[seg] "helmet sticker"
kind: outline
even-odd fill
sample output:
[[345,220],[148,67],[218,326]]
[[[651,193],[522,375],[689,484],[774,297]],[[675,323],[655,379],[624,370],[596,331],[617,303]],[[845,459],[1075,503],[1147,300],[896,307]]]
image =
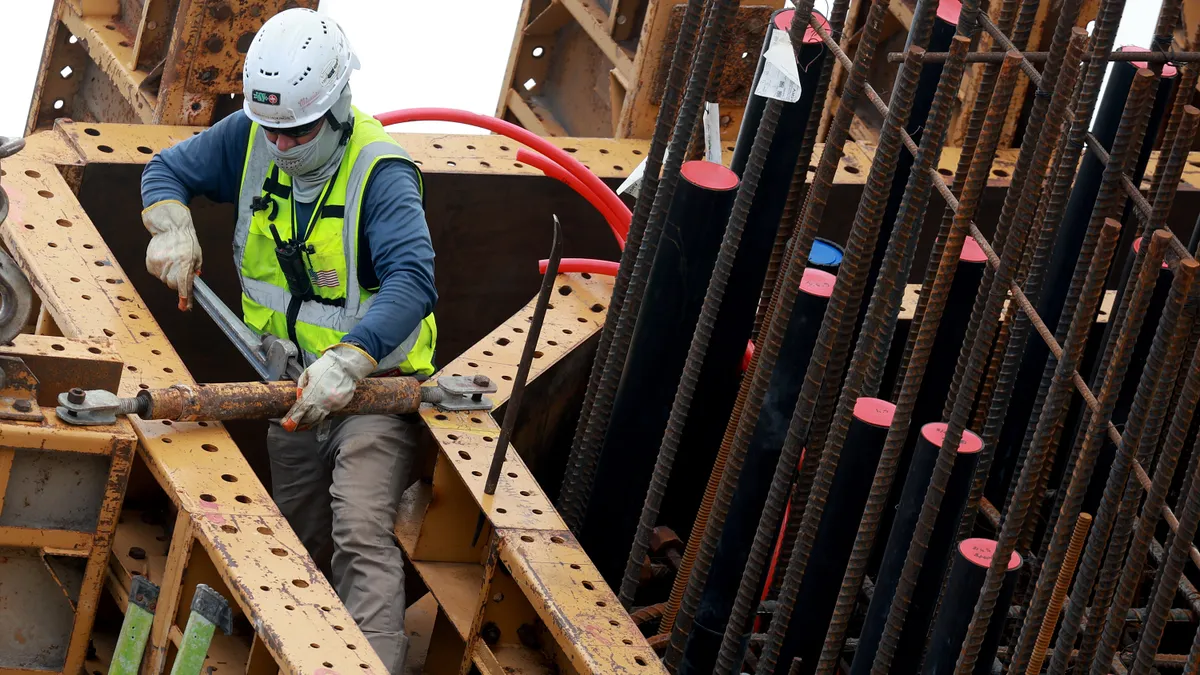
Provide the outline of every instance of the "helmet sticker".
[[256,89],[252,91],[252,100],[257,103],[276,106],[280,104],[280,94],[273,92],[269,92]]

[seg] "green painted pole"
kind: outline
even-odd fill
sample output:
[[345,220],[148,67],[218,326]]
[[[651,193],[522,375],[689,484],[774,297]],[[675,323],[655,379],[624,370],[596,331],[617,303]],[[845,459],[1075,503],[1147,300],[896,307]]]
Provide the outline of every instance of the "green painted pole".
[[199,675],[216,629],[219,625],[228,636],[232,630],[232,614],[226,599],[206,584],[198,584],[191,606],[191,612],[184,630],[179,649],[171,670],[171,675]]
[[143,576],[139,575],[133,577],[128,605],[109,670],[109,675],[137,675],[149,637],[159,593],[159,588]]

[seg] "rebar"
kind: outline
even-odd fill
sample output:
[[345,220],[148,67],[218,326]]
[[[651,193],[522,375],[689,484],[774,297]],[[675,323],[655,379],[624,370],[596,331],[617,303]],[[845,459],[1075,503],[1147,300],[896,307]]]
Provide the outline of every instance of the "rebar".
[[[1200,51],[1177,51],[1131,50],[1128,49],[1112,53],[1105,61],[1110,62],[1144,62],[1149,64],[1184,63],[1200,62]],[[967,64],[999,64],[1003,61],[1004,52],[975,52],[968,55]],[[1052,59],[1051,53],[1047,51],[1023,51],[1024,57],[1033,64],[1044,63]],[[926,52],[921,63],[941,63],[948,60],[950,52]],[[903,52],[889,52],[888,62],[897,63],[903,59]],[[1085,62],[1093,59],[1085,56]]]
[[[1130,298],[1130,322],[1118,336],[1099,399],[1100,409],[1092,414],[1082,449],[1078,454],[1064,498],[1049,550],[1044,559],[1037,587],[1050,586],[1050,580],[1061,566],[1050,562],[1062,560],[1069,535],[1083,500],[1116,398],[1129,365],[1129,360],[1159,269],[1168,234],[1155,233],[1148,248],[1147,261],[1139,271]],[[1097,518],[1080,566],[1049,668],[1049,673],[1062,673],[1066,667],[1099,564],[1100,551],[1094,551],[1090,541],[1107,540],[1108,534],[1105,519],[1109,514],[1100,513]],[[1040,617],[1034,618],[1036,595],[1032,601],[1021,632],[1031,631]]]
[[[671,633],[710,516],[751,386],[754,382],[762,350],[756,350],[742,379],[734,406],[696,518],[660,624],[659,634]],[[771,255],[773,260],[779,245],[783,246],[783,261],[791,260],[793,252],[795,225],[801,216],[801,192],[808,192],[804,187],[821,115],[816,113],[824,103],[833,59],[826,59],[805,132],[805,136],[779,231],[788,233],[789,238],[785,240],[777,239]],[[752,333],[758,344],[762,344],[767,336],[763,334],[763,321],[774,313],[783,279],[776,270],[772,277],[769,262],[768,275],[764,282],[763,297],[769,298],[765,308],[760,300],[760,307]],[[835,0],[829,19],[831,29],[838,35],[851,0]]]
[[[664,156],[670,139],[674,158],[674,173],[678,173],[682,158],[682,145],[686,144],[686,134],[670,135],[676,126],[682,87],[687,81],[689,90],[701,85],[687,79],[704,0],[689,0],[682,19],[679,35],[669,68],[663,96],[656,119],[655,129],[648,149],[643,181],[634,209],[593,363],[559,498],[559,510],[565,522],[576,534],[580,531],[600,452],[600,440],[587,433],[603,377],[608,367],[609,356],[625,305],[625,301],[656,200]],[[660,227],[664,208],[659,208],[658,219]]]
[[1082,513],[1076,523],[1064,562],[1056,580],[1052,598],[1044,620],[1039,630],[1033,654],[1026,669],[1026,675],[1035,675],[1039,674],[1058,620],[1079,556],[1092,520],[1090,514]]
[[[822,218],[837,167],[843,153],[855,104],[863,92],[869,64],[877,45],[887,7],[885,0],[873,0],[870,16],[862,36],[851,77],[844,88],[841,103],[830,130],[793,243],[793,254],[779,285],[779,300],[771,314],[766,337],[757,348],[755,356],[758,361],[736,433],[714,502],[714,508],[708,521],[674,623],[665,659],[666,667],[673,672],[678,665],[695,614],[742,465],[746,449],[753,433],[795,299],[817,227]],[[772,483],[763,517],[778,522],[787,488],[778,481]],[[751,552],[750,566],[761,569],[770,553],[769,544]],[[781,462],[787,461],[794,468],[800,448],[790,443],[781,454]]]
[[[846,251],[790,426],[783,454],[798,454],[800,447],[820,447],[808,440],[814,427],[819,395],[818,390],[825,390],[831,381],[841,381],[841,369],[865,288],[868,273],[901,146],[901,136],[919,76],[919,68],[907,64],[900,69],[892,95],[896,105],[885,120],[880,142],[846,247]],[[760,673],[773,672],[795,599],[832,479],[841,448],[836,444],[812,454],[807,462],[817,463],[808,507],[794,516],[802,518],[797,547],[788,563],[777,607],[758,667]],[[759,586],[761,569],[747,566],[723,641],[717,673],[729,673],[740,655],[741,632],[735,626],[743,626],[753,608],[754,596]],[[755,546],[769,552],[778,523],[765,522],[765,511],[755,539]],[[844,422],[848,426],[852,400],[847,408],[839,402],[839,412],[847,413]],[[920,3],[931,17],[934,6],[930,0]],[[789,471],[781,458],[776,475]],[[909,51],[918,54],[924,50],[914,45]],[[845,427],[839,431],[844,440]],[[877,14],[873,7],[870,20]],[[789,453],[788,445],[797,447]]]
[[[1152,598],[1135,655],[1132,672],[1142,675],[1148,673],[1159,645],[1165,625],[1167,615],[1177,589],[1185,583],[1190,584],[1183,574],[1186,557],[1200,520],[1200,491],[1191,490],[1187,494],[1181,513],[1180,527],[1173,537],[1170,550],[1160,568],[1154,583]],[[1178,453],[1184,442],[1189,422],[1194,415],[1197,403],[1200,398],[1200,349],[1194,355],[1183,395],[1177,407],[1167,442],[1170,448],[1164,450]],[[1193,448],[1190,472],[1195,482],[1200,466],[1200,448]],[[1157,542],[1151,540],[1152,548]]]
[[[930,172],[936,173],[936,161],[948,127],[951,103],[961,81],[963,73],[963,60],[951,60],[946,64],[933,101],[931,112],[897,217],[896,224],[880,275],[880,282],[872,292],[866,325],[862,329],[850,369],[847,388],[851,387],[850,377],[862,380],[859,388],[865,395],[875,395],[882,365],[879,353],[893,338],[901,288],[888,289],[882,282],[886,279],[908,279],[917,234],[929,200],[931,185]],[[892,474],[878,477],[873,485],[855,542],[848,569],[864,568],[895,470],[896,458],[890,458]],[[831,667],[835,667],[862,577],[861,571],[848,585],[843,582],[817,672],[824,673]],[[970,39],[956,35],[950,48],[955,54],[965,55],[970,47]],[[977,1],[968,3],[967,12],[977,7]],[[870,372],[861,377],[865,360]],[[878,317],[881,312],[885,318],[882,328]],[[881,469],[886,458],[880,456]],[[899,256],[892,246],[903,251]]]
[[[1118,648],[1117,642],[1124,629],[1124,615],[1133,604],[1133,597],[1143,573],[1150,539],[1154,535],[1179,456],[1179,447],[1159,458],[1152,487],[1148,492],[1140,521],[1126,557],[1122,555],[1141,494],[1136,477],[1128,477],[1109,547],[1109,555],[1114,561],[1110,569],[1103,570],[1097,588],[1080,652],[1079,665],[1087,664],[1090,657],[1093,675],[1105,675],[1103,664],[1110,663]],[[1173,321],[1175,325],[1169,342],[1152,350],[1145,371],[1154,385],[1148,406],[1139,411],[1135,400],[1135,412],[1143,413],[1136,418],[1131,414],[1118,456],[1123,452],[1131,455],[1138,447],[1142,456],[1148,458],[1157,446],[1157,437],[1166,411],[1191,326],[1179,318],[1192,286],[1198,263],[1187,261],[1180,266],[1161,322]],[[1125,562],[1116,588],[1112,591],[1113,579],[1122,556]],[[1139,399],[1147,380],[1145,374],[1139,386]],[[1106,485],[1106,501],[1110,495]],[[1138,418],[1147,417],[1143,424]]]
[[[766,158],[775,134],[782,107],[780,100],[770,99],[764,110],[738,190],[688,352],[666,427],[620,588],[619,598],[626,609],[631,609],[640,578],[643,558],[650,545],[650,540],[667,487],[670,475],[709,343]],[[713,7],[710,11],[720,13],[715,16],[714,26],[723,26],[728,23],[737,5],[736,0],[728,0]],[[795,17],[789,30],[794,45],[800,45],[806,23]],[[811,14],[812,0],[806,0],[797,11],[796,16]]]
[[[1142,126],[1143,112],[1147,110],[1153,77],[1147,70],[1141,77],[1135,77],[1114,146],[1122,161],[1110,163],[1111,171],[1107,168],[1085,237],[1079,260],[1071,280],[1064,308],[1059,321],[1060,328],[1079,312],[1077,305],[1086,274],[1083,262],[1090,257],[1099,225],[1107,218],[1115,216],[1118,205],[1115,180],[1123,171],[1126,159],[1136,157],[1136,149],[1131,148]],[[1032,650],[1038,628],[1052,591],[1052,584],[1065,554],[1071,530],[1056,531],[1056,544],[1043,560],[1035,595],[1031,601],[1025,624],[1022,628],[1013,657],[1013,664],[1022,670]],[[1087,124],[1086,108],[1078,108],[1068,144],[1080,137]],[[1043,405],[1040,416],[1049,414],[1059,421],[1066,411]],[[1078,151],[1069,154],[1061,160],[1074,166]],[[1041,482],[1040,473],[1034,475],[1035,486]],[[1056,209],[1055,216],[1059,216],[1062,210]],[[1082,84],[1085,88],[1088,84],[1086,78]],[[1073,530],[1073,523],[1067,526]]]

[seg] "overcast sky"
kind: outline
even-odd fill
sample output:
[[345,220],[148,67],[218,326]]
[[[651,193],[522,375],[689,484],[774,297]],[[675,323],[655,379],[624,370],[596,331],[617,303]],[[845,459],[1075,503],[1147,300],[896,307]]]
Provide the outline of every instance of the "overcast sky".
[[[322,0],[320,6],[342,24],[362,62],[362,70],[353,76],[355,103],[365,110],[375,112],[414,106],[455,107],[488,114],[494,114],[522,0]],[[49,18],[51,0],[4,0],[0,37],[0,82],[4,93],[0,97],[0,135],[22,134]],[[1118,33],[1117,44],[1148,44],[1161,0],[1127,0],[1126,16]],[[405,125],[405,131],[471,131],[463,126],[430,123]],[[829,0],[817,0],[818,9],[828,6]]]

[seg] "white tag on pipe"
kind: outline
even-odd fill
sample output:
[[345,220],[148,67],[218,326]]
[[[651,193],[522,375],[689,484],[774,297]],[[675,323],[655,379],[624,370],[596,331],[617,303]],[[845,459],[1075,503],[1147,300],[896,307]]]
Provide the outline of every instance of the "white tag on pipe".
[[[616,190],[617,195],[628,195],[634,199],[638,198],[643,181],[646,165],[649,158],[644,158],[634,169]],[[663,163],[665,164],[669,155],[669,150],[664,152]]]
[[717,164],[723,164],[721,143],[719,103],[706,101],[703,114],[703,123],[705,146],[705,160]]
[[794,53],[787,30],[774,30],[771,34],[771,43],[765,55],[765,63],[757,86],[754,93],[759,96],[792,103],[798,101],[801,93],[801,85]]

